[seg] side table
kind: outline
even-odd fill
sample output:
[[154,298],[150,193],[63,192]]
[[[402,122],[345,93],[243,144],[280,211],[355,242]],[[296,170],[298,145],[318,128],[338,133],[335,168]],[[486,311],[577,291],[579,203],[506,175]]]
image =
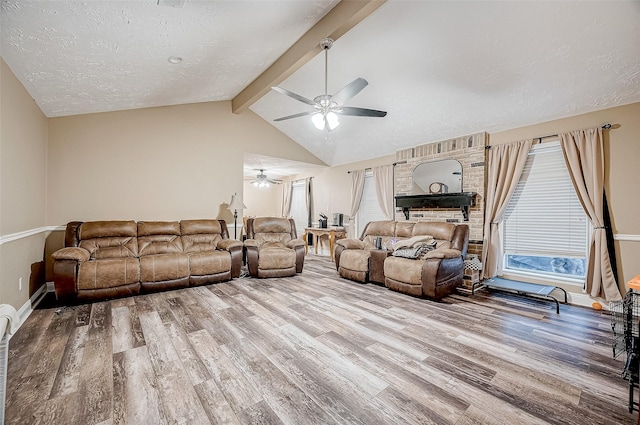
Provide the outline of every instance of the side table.
[[312,234],[314,238],[315,253],[318,254],[318,241],[321,236],[328,236],[329,240],[330,250],[330,257],[331,261],[334,261],[334,250],[335,240],[346,237],[346,231],[342,228],[318,228],[313,227],[309,228],[305,228],[302,238],[305,244],[305,253],[308,253],[308,246],[307,235]]

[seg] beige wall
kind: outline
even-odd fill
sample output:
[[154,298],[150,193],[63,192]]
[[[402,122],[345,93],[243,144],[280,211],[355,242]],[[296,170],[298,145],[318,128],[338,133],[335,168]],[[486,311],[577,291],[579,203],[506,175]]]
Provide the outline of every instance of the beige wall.
[[298,161],[322,164],[317,158],[249,110],[239,115],[231,114],[231,102],[215,102],[84,115],[49,119],[49,126],[48,203],[47,222],[51,225],[61,225],[73,220],[125,219],[146,220],[173,220],[189,218],[228,218],[233,216],[226,208],[234,192],[243,193],[243,153],[250,152],[274,156]]
[[593,127],[608,123],[613,125],[612,129],[604,132],[605,156],[605,187],[612,216],[613,231],[617,238],[626,239],[616,241],[620,282],[621,290],[626,291],[624,283],[640,273],[640,175],[638,171],[640,156],[640,103],[627,105],[525,127],[498,133],[490,134],[489,143],[495,145],[524,139],[556,134],[563,132]]
[[[0,250],[0,304],[9,304],[17,309],[27,302],[30,296],[44,282],[41,275],[45,234],[41,232],[17,240],[7,241],[6,236],[32,230],[42,229],[45,225],[46,193],[47,123],[47,119],[22,85],[15,77],[4,61],[0,59],[0,235],[4,238]],[[21,277],[23,281],[22,290],[19,290],[18,282]]]
[[244,205],[248,208],[243,211],[245,217],[268,216],[280,216],[282,208],[282,185],[271,185],[267,188],[259,188],[251,184],[251,180],[245,180],[243,185],[244,189],[243,198]]

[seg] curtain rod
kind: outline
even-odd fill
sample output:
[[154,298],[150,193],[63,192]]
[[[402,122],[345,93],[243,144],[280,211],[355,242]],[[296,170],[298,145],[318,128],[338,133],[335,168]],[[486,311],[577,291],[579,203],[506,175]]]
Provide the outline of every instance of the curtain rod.
[[[536,143],[541,143],[543,138],[544,139],[553,137],[557,137],[560,135],[558,134],[553,134],[549,135],[531,138],[535,141],[539,141]],[[608,130],[612,128],[612,126],[610,123],[606,123],[600,127],[604,130]],[[486,148],[484,149],[490,149],[492,145],[488,145],[484,147]]]
[[[368,167],[363,170],[365,171],[372,170],[372,167]],[[346,172],[349,174],[353,173],[352,172],[351,170]]]
[[[551,134],[553,135],[549,135],[538,137],[533,138],[533,140],[538,140],[538,143],[540,143],[542,139],[554,137],[558,137],[560,135],[558,134]],[[609,123],[607,123],[601,126],[601,127],[603,130],[607,130],[612,128],[612,125]]]
[[[408,162],[406,161],[403,161],[399,162],[395,162],[391,164],[394,168],[397,164],[402,164]],[[365,171],[374,169],[372,168],[374,167],[368,167],[364,169]],[[349,174],[356,170],[350,170],[346,172]]]

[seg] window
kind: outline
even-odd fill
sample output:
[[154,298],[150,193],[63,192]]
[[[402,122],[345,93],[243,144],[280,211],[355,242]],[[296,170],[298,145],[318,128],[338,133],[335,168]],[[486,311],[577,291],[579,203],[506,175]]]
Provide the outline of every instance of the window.
[[303,179],[302,181],[293,182],[292,187],[292,195],[290,216],[294,219],[296,226],[296,232],[299,238],[304,233],[304,229],[308,226],[308,214],[306,205],[305,190],[305,183]]
[[535,145],[530,152],[523,173],[512,198],[507,207],[503,224],[503,234],[504,272],[531,274],[544,278],[564,278],[579,283],[584,282],[590,227],[588,220],[574,189],[564,160],[559,141]]
[[358,237],[362,232],[368,222],[382,220],[386,220],[386,218],[380,207],[378,202],[374,178],[372,171],[367,171],[365,174],[363,194],[362,197],[357,215],[357,228],[356,237]]

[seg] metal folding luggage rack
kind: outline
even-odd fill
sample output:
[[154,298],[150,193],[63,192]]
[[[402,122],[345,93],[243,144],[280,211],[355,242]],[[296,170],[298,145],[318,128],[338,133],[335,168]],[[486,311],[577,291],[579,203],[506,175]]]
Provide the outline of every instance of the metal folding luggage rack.
[[629,381],[629,393],[628,404],[629,414],[635,410],[640,412],[639,403],[634,400],[634,390],[639,387],[640,369],[640,274],[628,283],[630,289],[624,297],[623,300],[610,303],[611,318],[613,358],[617,358],[624,352],[626,356],[622,376],[625,379]]

